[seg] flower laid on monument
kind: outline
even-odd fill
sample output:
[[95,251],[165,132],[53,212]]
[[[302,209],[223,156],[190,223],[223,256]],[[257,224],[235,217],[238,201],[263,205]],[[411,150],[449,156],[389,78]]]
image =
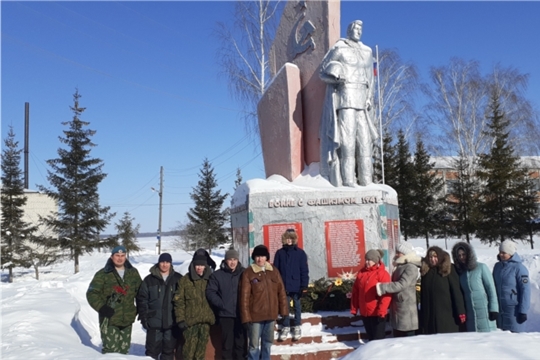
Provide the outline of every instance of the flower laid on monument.
[[347,294],[346,292],[346,297],[349,299],[353,298],[352,297],[352,292],[348,292]]
[[346,280],[355,280],[357,275],[357,272],[353,272],[352,270],[350,271],[343,271],[342,273],[338,273],[338,275],[341,279]]
[[335,285],[337,286],[341,286],[343,284],[343,280],[341,278],[337,278],[334,282]]
[[309,289],[310,288],[313,288],[315,286],[313,285],[315,284],[312,283],[308,284]]
[[307,294],[301,298],[302,311],[305,312],[332,311],[346,311],[350,309],[351,296],[347,296],[348,293],[352,293],[352,288],[355,280],[336,278],[329,279],[327,278],[321,278],[308,285]]

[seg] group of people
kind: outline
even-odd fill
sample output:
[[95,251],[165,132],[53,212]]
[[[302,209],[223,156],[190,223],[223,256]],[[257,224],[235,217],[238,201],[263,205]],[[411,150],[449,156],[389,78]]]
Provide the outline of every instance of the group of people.
[[[270,350],[274,340],[274,329],[279,315],[283,319],[280,340],[286,339],[290,333],[294,341],[301,338],[301,311],[300,298],[307,288],[309,280],[309,273],[306,253],[297,246],[297,233],[291,228],[282,235],[283,247],[276,252],[274,263],[270,263],[270,255],[267,247],[259,245],[254,248],[251,256],[253,263],[245,268],[240,264],[238,251],[232,248],[227,251],[218,270],[207,250],[199,249],[194,254],[187,273],[183,276],[174,270],[170,253],[161,254],[156,264],[151,267],[149,275],[142,280],[139,274],[126,257],[126,249],[122,246],[115,247],[104,268],[97,272],[91,282],[86,295],[89,303],[98,313],[103,353],[128,353],[131,343],[132,326],[137,316],[146,332],[145,354],[155,359],[168,360],[176,359],[191,360],[204,360],[210,333],[210,326],[217,322],[221,328],[221,359],[270,359]],[[289,304],[292,300],[294,304],[295,314],[293,328],[289,316]]]
[[[489,332],[497,328],[514,332],[523,331],[523,324],[527,319],[527,314],[530,304],[530,289],[528,272],[516,250],[516,243],[507,239],[499,247],[498,261],[495,265],[492,274],[486,265],[477,261],[475,252],[471,245],[465,242],[455,244],[452,251],[453,264],[449,254],[439,247],[435,246],[429,248],[424,258],[419,257],[410,243],[402,242],[396,247],[396,254],[393,260],[394,270],[391,276],[387,273],[382,260],[383,252],[379,250],[369,250],[365,256],[365,267],[361,269],[354,284],[351,301],[351,314],[361,314],[369,341],[385,338],[385,320],[388,309],[394,337],[467,331],[472,332]],[[416,285],[420,275],[420,299],[418,304]]]

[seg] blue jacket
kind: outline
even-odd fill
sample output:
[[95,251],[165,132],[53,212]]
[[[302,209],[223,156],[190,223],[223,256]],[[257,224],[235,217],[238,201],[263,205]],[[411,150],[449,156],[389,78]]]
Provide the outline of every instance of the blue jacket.
[[285,245],[275,253],[273,265],[279,270],[287,293],[300,293],[302,288],[307,288],[309,281],[309,272],[306,253],[295,245],[291,245],[289,246]]
[[[466,329],[470,332],[487,332],[496,330],[496,321],[489,321],[489,312],[499,313],[499,306],[493,278],[488,268],[485,264],[477,262],[477,258],[474,250],[471,245],[465,242],[459,242],[453,246],[452,254],[457,272],[459,274],[460,286],[464,297],[466,309]],[[458,250],[463,250],[466,255],[464,263],[458,259]]]
[[530,306],[530,295],[531,291],[528,270],[522,263],[521,257],[516,252],[508,261],[500,261],[494,265],[493,274],[500,307],[500,311],[497,326],[503,330],[509,330],[513,332],[518,332],[523,331],[523,324],[518,324],[516,318],[518,314],[527,314]]

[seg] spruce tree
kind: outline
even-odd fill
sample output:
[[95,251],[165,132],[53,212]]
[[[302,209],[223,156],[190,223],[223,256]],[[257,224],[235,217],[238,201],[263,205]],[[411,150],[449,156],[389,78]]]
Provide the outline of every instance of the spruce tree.
[[489,110],[489,121],[487,134],[492,140],[492,146],[489,153],[480,155],[478,174],[481,184],[479,211],[481,215],[477,233],[482,242],[501,242],[507,239],[525,239],[528,231],[527,220],[531,220],[536,208],[535,199],[535,193],[532,183],[528,178],[528,170],[521,166],[519,157],[515,155],[514,149],[509,140],[509,127],[510,123],[505,114],[501,109],[499,95],[492,93]]
[[60,246],[69,251],[69,258],[74,260],[75,273],[79,273],[79,260],[82,255],[111,245],[106,241],[101,241],[99,235],[106,227],[114,214],[109,213],[110,208],[100,206],[98,188],[99,184],[106,176],[102,170],[104,164],[100,158],[91,158],[91,150],[95,145],[90,139],[97,131],[87,129],[89,122],[83,121],[80,117],[86,108],[80,107],[79,100],[81,96],[77,89],[73,96],[73,106],[70,107],[74,114],[72,120],[68,122],[61,123],[69,128],[63,131],[64,136],[59,139],[67,147],[58,149],[58,158],[47,160],[47,163],[50,167],[47,178],[52,187],[51,189],[40,185],[40,189],[57,201],[59,208],[58,214],[44,218],[44,222],[58,234]]
[[448,189],[447,206],[449,215],[454,219],[451,234],[459,237],[464,236],[468,244],[477,230],[477,223],[479,218],[478,209],[478,195],[479,191],[478,182],[475,173],[476,165],[471,158],[466,156],[462,151],[453,163],[457,171],[456,179]]
[[218,185],[215,177],[214,170],[208,159],[205,158],[202,165],[199,175],[199,180],[197,186],[193,188],[190,197],[195,202],[195,207],[191,208],[187,214],[189,221],[186,227],[189,239],[199,247],[203,247],[210,250],[217,245],[227,241],[225,225],[227,218],[226,211],[222,210],[223,204],[228,194],[222,195],[220,190],[216,189]]
[[412,188],[413,197],[412,204],[412,218],[415,226],[410,228],[410,234],[413,236],[423,236],[426,241],[426,248],[429,248],[429,237],[438,230],[440,221],[446,221],[437,215],[442,214],[442,191],[444,183],[433,170],[434,164],[429,162],[430,157],[426,150],[422,140],[419,136],[416,143],[416,148],[414,158],[414,182]]
[[117,233],[117,241],[121,244],[126,248],[127,255],[128,259],[131,252],[138,252],[142,250],[138,243],[137,238],[139,232],[140,226],[138,223],[135,227],[134,224],[134,218],[132,218],[129,212],[125,212],[123,216],[115,226]]
[[22,150],[18,148],[18,141],[15,140],[15,134],[12,127],[10,127],[7,138],[3,141],[5,146],[2,152],[1,161],[2,176],[1,203],[2,216],[1,233],[0,243],[1,247],[1,265],[2,269],[8,269],[9,276],[8,281],[13,283],[13,268],[18,267],[31,267],[31,261],[25,249],[25,242],[30,240],[37,228],[35,225],[26,223],[23,219],[24,213],[23,208],[27,201],[27,198],[24,193],[24,185],[22,177],[22,172],[20,168],[20,154]]
[[412,161],[412,157],[409,149],[409,145],[402,130],[399,130],[398,135],[398,140],[396,146],[396,159],[397,179],[395,184],[387,183],[395,189],[398,195],[401,233],[403,234],[405,242],[413,233],[413,185],[415,182],[414,165]]
[[[385,132],[383,139],[383,150],[384,172],[384,183],[392,187],[396,185],[398,180],[398,176],[396,148],[393,144],[393,138],[389,132]],[[374,181],[377,183],[382,183],[382,169],[383,163],[381,162],[380,149],[376,153],[374,164]]]

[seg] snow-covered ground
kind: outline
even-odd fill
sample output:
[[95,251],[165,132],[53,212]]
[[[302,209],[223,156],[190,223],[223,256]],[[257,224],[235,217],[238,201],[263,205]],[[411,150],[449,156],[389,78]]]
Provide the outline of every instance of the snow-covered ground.
[[[95,253],[81,257],[79,274],[73,274],[73,262],[69,261],[42,269],[39,282],[34,279],[33,270],[16,269],[14,283],[7,283],[7,273],[2,271],[1,294],[1,339],[0,358],[4,360],[27,359],[132,359],[144,357],[145,332],[137,321],[134,325],[130,355],[110,354],[102,355],[97,314],[87,303],[85,293],[94,273],[104,266],[110,253]],[[540,250],[531,250],[520,242],[518,249],[531,276],[531,307],[526,324],[527,333],[515,334],[501,331],[485,334],[469,333],[425,336],[375,341],[361,346],[343,359],[415,359],[419,358],[464,359],[537,359],[540,348]],[[147,275],[149,269],[157,260],[155,253],[155,238],[140,238],[139,242],[145,250],[131,256],[131,261],[143,277]],[[182,251],[172,251],[170,247],[171,238],[163,237],[163,251],[172,253],[174,269],[185,274],[192,255]],[[491,268],[496,262],[497,248],[483,245],[474,240],[473,245],[480,261],[485,263]],[[417,251],[421,255],[425,252],[425,242],[421,240],[411,240]],[[314,351],[315,347],[340,346],[336,344],[315,345],[303,344],[303,351]],[[212,253],[216,263],[220,264],[225,250],[217,250]],[[444,240],[432,240],[430,244],[445,247]],[[448,240],[449,249],[456,242]],[[309,333],[320,331],[324,333],[324,329],[314,329]],[[540,247],[540,237],[536,239]]]

